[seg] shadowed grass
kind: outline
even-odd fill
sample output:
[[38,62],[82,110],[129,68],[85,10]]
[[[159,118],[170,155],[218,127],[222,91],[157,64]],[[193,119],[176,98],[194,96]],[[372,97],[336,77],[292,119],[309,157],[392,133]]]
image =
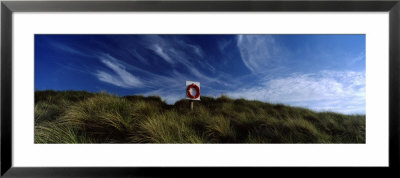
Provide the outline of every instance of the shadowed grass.
[[292,107],[281,104],[272,104],[242,99],[234,99],[224,96],[217,98],[202,96],[201,101],[194,101],[194,109],[190,111],[190,101],[186,100],[177,101],[174,105],[168,105],[157,96],[128,96],[120,97],[104,93],[90,93],[83,91],[36,91],[35,96],[35,143],[365,143],[365,115],[346,115],[330,112],[315,112],[305,108]]
[[100,142],[124,142],[128,134],[132,131],[134,120],[138,118],[134,118],[135,105],[127,100],[114,96],[102,93],[85,100],[81,101],[69,107],[63,116],[59,119],[71,127],[81,132],[85,133],[89,136]]
[[34,138],[35,143],[93,143],[97,142],[93,138],[89,137],[84,133],[79,133],[79,131],[67,125],[63,125],[59,123],[55,122],[44,122],[40,125],[35,127],[35,140]]
[[140,122],[137,126],[138,130],[132,134],[130,138],[132,142],[145,143],[201,143],[202,140],[189,125],[188,123],[192,122],[192,118],[188,118],[187,116],[181,116],[176,112],[170,111],[162,113],[153,115],[148,117]]

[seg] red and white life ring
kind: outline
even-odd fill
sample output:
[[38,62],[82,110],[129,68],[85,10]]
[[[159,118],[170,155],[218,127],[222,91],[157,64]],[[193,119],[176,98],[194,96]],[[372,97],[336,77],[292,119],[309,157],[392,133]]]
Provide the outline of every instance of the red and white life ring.
[[[187,87],[187,94],[189,98],[194,99],[198,98],[200,95],[200,88],[196,85],[193,83]],[[196,91],[196,95],[194,96],[192,95],[190,91],[191,91],[191,88],[194,88]]]

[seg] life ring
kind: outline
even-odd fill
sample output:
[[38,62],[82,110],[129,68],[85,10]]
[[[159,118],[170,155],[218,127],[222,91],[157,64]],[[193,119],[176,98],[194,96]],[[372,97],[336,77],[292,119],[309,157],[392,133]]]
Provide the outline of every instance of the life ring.
[[[193,83],[187,87],[187,94],[189,98],[194,99],[198,98],[200,95],[200,88],[196,85]],[[196,94],[197,95],[193,96],[190,91],[192,87],[193,88],[196,90]]]

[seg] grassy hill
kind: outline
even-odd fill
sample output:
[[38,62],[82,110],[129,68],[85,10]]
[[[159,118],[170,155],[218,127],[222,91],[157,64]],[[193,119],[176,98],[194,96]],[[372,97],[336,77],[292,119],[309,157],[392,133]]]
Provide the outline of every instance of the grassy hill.
[[169,105],[162,101],[160,97],[154,96],[149,97],[137,96],[130,96],[120,97],[104,93],[91,93],[84,91],[35,91],[35,143],[365,143],[365,115],[346,115],[330,112],[314,112],[308,109],[241,99],[232,99],[225,96],[214,98],[201,96],[201,102],[194,102],[194,109],[190,111],[190,100],[180,100],[173,105]]

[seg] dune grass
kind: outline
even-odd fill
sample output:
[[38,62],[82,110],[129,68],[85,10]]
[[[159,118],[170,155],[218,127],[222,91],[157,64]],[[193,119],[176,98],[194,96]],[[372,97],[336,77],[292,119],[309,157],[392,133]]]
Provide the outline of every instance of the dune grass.
[[159,97],[130,96],[120,97],[105,93],[91,93],[84,91],[46,91],[35,91],[35,143],[365,143],[365,115],[346,115],[330,112],[315,112],[305,108],[293,107],[280,104],[272,104],[242,99],[234,99],[224,96],[216,98],[202,96],[200,101],[195,101],[193,110],[190,110],[190,100],[181,100],[172,105],[168,105]]

